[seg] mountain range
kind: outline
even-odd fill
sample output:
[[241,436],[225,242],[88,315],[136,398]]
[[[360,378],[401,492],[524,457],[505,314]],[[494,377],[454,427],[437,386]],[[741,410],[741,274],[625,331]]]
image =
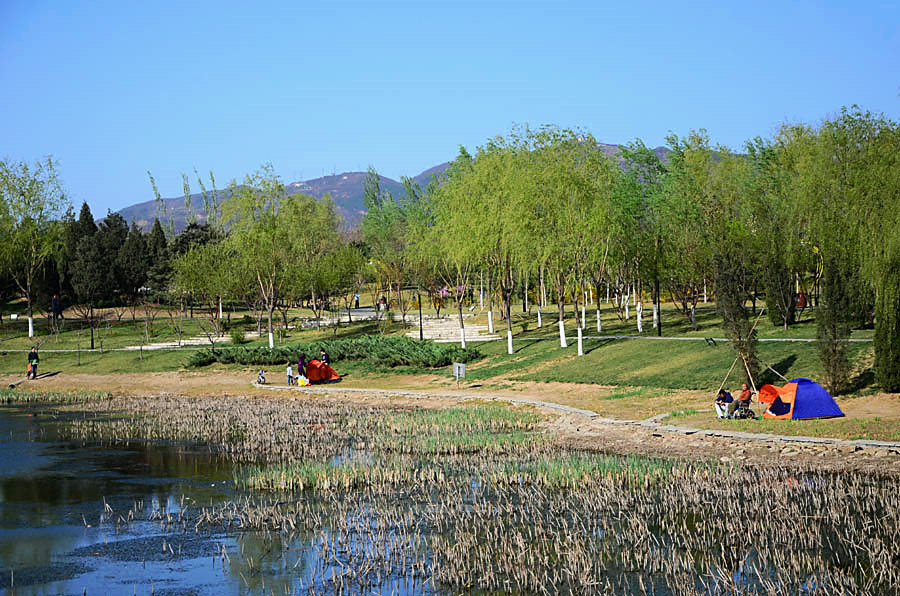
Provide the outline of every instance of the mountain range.
[[[326,194],[330,194],[349,229],[356,228],[366,212],[363,202],[366,172],[344,172],[344,173],[289,183],[286,187],[289,194],[302,193],[320,198]],[[144,231],[149,231],[156,216],[164,223],[171,219],[176,233],[186,228],[189,212],[185,204],[185,197],[181,197],[163,198],[164,211],[158,201],[152,200],[139,203],[121,209],[118,213],[130,223],[134,223]],[[448,161],[429,168],[410,179],[424,190],[434,175],[440,175],[449,165]],[[201,193],[190,194],[190,205],[196,221],[203,223],[207,218]],[[395,198],[405,195],[402,183],[384,176],[379,176],[381,189],[390,192]],[[598,143],[598,149],[608,156],[615,157],[621,153],[621,146]],[[663,147],[657,147],[654,152],[665,162],[669,151]],[[229,196],[228,190],[217,193],[220,202]]]

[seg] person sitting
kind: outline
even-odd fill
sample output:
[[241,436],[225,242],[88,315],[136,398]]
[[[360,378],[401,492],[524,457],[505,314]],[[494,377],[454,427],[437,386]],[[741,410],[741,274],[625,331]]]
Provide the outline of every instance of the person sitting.
[[746,383],[742,384],[742,389],[737,399],[732,402],[728,407],[728,418],[733,418],[736,410],[740,407],[747,409],[749,408],[752,394]]
[[327,365],[330,365],[330,357],[328,353],[326,352],[324,348],[323,347],[320,351],[321,356],[320,357],[321,362]]
[[728,409],[730,405],[734,400],[732,394],[723,388],[718,391],[714,406],[718,418],[725,418],[728,413]]

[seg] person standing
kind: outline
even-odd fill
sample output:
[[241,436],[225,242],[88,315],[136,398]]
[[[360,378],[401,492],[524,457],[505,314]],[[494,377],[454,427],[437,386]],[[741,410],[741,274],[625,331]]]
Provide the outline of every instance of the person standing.
[[294,383],[293,369],[290,363],[288,363],[286,370],[288,385],[288,386],[292,386]]
[[51,311],[54,324],[63,318],[62,312],[62,308],[61,303],[57,295],[53,295],[51,302]]
[[355,293],[354,298],[354,308],[358,310],[359,308],[359,299],[360,297],[358,293]]
[[28,368],[26,378],[36,379],[37,375],[37,369],[39,361],[38,351],[34,345],[28,355]]

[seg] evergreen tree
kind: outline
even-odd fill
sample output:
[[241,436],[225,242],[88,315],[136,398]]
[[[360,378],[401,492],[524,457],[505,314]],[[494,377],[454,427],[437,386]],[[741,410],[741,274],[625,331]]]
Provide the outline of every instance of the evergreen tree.
[[149,267],[147,281],[151,297],[158,301],[164,296],[168,289],[171,273],[169,252],[167,239],[158,218],[156,217],[147,242],[147,253],[149,261]]
[[817,332],[817,343],[824,370],[824,379],[826,386],[834,395],[846,389],[849,380],[850,364],[847,355],[847,340],[851,333],[849,321],[849,298],[847,268],[835,257],[825,258],[823,277],[821,281],[822,293],[816,314]]
[[129,229],[126,221],[120,214],[109,211],[105,219],[100,224],[95,238],[100,250],[100,259],[109,270],[110,277],[108,286],[104,295],[99,298],[102,300],[114,300],[118,301],[125,287],[125,282],[118,258],[119,253],[128,236]]
[[87,306],[88,316],[91,329],[91,349],[95,348],[93,330],[95,326],[94,307],[112,292],[114,281],[113,271],[110,266],[110,259],[104,253],[95,235],[83,237],[78,243],[73,261],[73,273],[72,282],[78,301]]
[[147,242],[144,236],[133,222],[128,235],[118,252],[117,259],[117,266],[122,284],[121,289],[123,294],[132,304],[136,302],[141,288],[147,280],[149,269]]

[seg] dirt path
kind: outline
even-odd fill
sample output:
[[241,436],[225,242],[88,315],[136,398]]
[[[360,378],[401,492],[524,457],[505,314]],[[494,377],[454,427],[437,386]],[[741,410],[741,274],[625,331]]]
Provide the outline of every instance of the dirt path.
[[[388,405],[439,408],[475,400],[502,400],[538,408],[548,413],[545,431],[553,434],[572,447],[603,450],[612,453],[711,458],[730,462],[768,463],[777,462],[841,469],[867,469],[900,474],[900,444],[793,437],[684,428],[668,424],[666,420],[648,419],[656,409],[654,402],[696,404],[709,408],[709,401],[704,392],[663,392],[659,395],[639,395],[641,407],[630,406],[634,417],[617,415],[625,407],[622,399],[608,400],[612,405],[605,412],[603,396],[616,395],[622,388],[553,383],[503,384],[499,386],[469,386],[458,389],[444,378],[431,376],[348,379],[341,383],[298,390],[272,386],[254,387],[252,372],[204,371],[97,375],[93,374],[61,374],[21,384],[23,389],[52,391],[93,390],[136,396],[175,394],[190,396],[213,396],[236,395],[342,400],[365,405]],[[870,398],[857,398],[848,416],[900,415],[900,400],[874,396]],[[4,375],[3,384],[16,380],[12,375]],[[283,382],[279,374],[269,381]]]

